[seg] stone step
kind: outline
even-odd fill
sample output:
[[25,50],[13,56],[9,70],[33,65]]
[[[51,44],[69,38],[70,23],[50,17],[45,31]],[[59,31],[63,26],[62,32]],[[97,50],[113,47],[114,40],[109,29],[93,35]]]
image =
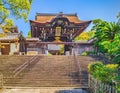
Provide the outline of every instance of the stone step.
[[[31,87],[52,87],[50,86],[57,87],[55,86],[62,87],[67,87],[65,86],[70,87],[70,86],[73,87],[80,87],[80,84],[85,87],[87,86],[86,81],[87,81],[83,76],[81,77],[78,76],[76,72],[77,72],[75,63],[74,62],[73,57],[67,56],[42,56],[41,58],[40,56],[39,62],[38,62],[32,66],[26,68],[26,69],[27,70],[22,72],[20,77],[16,77],[13,81],[11,79],[10,82],[5,83],[6,86],[17,86],[21,87],[19,86],[28,87],[26,86]],[[79,78],[80,79],[82,80],[81,82],[80,82]],[[17,78],[22,78],[20,79]],[[83,80],[82,79],[84,79],[84,80]]]
[[76,88],[72,87],[74,88],[70,87],[38,87],[40,88],[36,87],[37,88],[33,87],[35,88],[31,87],[27,88],[29,87],[21,87],[23,88],[19,87],[12,87],[10,88],[11,87],[3,89],[0,93],[87,93],[89,92],[85,89]]

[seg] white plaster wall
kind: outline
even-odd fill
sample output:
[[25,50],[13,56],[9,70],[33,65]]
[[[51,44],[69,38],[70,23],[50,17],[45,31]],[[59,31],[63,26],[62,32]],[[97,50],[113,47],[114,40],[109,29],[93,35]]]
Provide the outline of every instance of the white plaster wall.
[[17,45],[17,49],[15,43],[11,43],[10,46],[10,55],[13,55],[15,51],[16,52],[19,52],[19,44]]
[[78,49],[79,50],[78,48],[72,48],[72,54],[73,56],[75,52],[76,55],[79,55]]
[[84,52],[87,51],[93,51],[94,50],[93,45],[79,45],[78,52],[80,55]]
[[48,50],[60,50],[60,49],[62,45],[49,44],[48,45]]

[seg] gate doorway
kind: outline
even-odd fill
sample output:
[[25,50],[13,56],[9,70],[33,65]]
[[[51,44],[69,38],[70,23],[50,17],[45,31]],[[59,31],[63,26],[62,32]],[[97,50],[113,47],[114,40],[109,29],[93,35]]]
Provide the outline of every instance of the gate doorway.
[[64,55],[64,45],[63,44],[59,45],[55,44],[49,44],[47,45],[48,51],[49,53],[53,55]]
[[9,55],[10,49],[10,45],[9,44],[5,44],[4,46],[3,44],[4,48],[1,48],[1,51],[2,55]]
[[[28,45],[26,50],[27,50],[30,48],[37,49],[33,51],[39,52],[37,53],[40,54],[46,54],[50,53],[54,55],[73,55],[73,52],[74,50],[77,55],[78,53],[78,44],[80,43],[70,42],[33,42],[35,43],[31,42],[27,42],[27,46]],[[29,47],[29,45],[32,45],[30,44],[34,44],[34,47]],[[30,51],[26,51],[28,52]],[[40,50],[42,51],[39,51]]]

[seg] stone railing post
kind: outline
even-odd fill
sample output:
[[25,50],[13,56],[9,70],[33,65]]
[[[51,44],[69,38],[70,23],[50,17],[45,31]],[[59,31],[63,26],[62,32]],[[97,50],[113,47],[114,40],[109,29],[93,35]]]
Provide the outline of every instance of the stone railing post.
[[4,74],[0,73],[0,88],[3,88],[3,75]]

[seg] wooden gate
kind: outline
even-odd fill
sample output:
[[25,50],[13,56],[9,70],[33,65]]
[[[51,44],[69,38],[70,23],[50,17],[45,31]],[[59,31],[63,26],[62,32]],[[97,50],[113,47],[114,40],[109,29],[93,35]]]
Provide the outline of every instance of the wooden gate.
[[5,47],[1,49],[1,53],[4,55],[9,55],[10,49],[10,45],[8,44],[3,46]]

